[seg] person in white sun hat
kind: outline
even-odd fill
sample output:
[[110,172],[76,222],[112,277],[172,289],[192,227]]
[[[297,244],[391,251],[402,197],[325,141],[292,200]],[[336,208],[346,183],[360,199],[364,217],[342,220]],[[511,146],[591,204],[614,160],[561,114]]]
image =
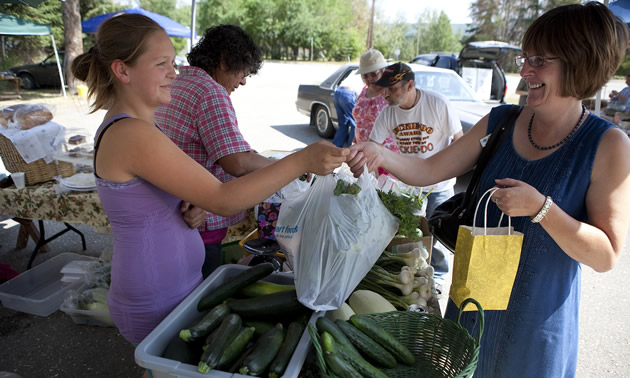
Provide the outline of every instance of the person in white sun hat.
[[[352,114],[356,124],[354,139],[355,143],[368,142],[370,134],[374,125],[374,122],[387,103],[383,95],[383,88],[374,84],[382,77],[383,70],[388,64],[380,51],[374,49],[370,49],[363,54],[360,58],[359,68],[356,73],[360,75],[365,85],[363,89],[357,98]],[[392,137],[388,137],[382,144],[392,151],[399,152],[398,148]],[[379,175],[387,172],[379,168]]]

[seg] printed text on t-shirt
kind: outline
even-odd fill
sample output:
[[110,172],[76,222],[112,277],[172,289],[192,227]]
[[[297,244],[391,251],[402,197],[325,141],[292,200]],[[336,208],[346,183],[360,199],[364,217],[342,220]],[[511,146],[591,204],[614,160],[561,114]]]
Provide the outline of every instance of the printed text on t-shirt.
[[434,145],[427,141],[427,135],[433,134],[434,130],[432,127],[417,122],[412,123],[407,123],[401,124],[392,130],[395,139],[401,153],[413,154],[422,153],[433,151]]

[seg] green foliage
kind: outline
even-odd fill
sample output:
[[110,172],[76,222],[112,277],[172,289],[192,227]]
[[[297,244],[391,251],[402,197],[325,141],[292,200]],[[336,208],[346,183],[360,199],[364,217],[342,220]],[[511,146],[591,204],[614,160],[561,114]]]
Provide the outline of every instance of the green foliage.
[[198,32],[202,34],[208,27],[221,24],[233,24],[242,27],[260,47],[265,57],[273,59],[310,59],[310,48],[313,47],[313,58],[317,60],[338,60],[355,59],[364,49],[363,36],[366,32],[360,29],[366,26],[363,16],[356,21],[354,9],[365,9],[365,0],[206,0],[199,3],[197,15]]
[[397,194],[393,192],[386,192],[379,190],[377,190],[378,195],[385,206],[393,215],[400,219],[398,234],[407,236],[410,235],[418,235],[416,230],[419,226],[419,219],[416,214],[421,210],[421,206],[417,200],[413,197],[405,195]]

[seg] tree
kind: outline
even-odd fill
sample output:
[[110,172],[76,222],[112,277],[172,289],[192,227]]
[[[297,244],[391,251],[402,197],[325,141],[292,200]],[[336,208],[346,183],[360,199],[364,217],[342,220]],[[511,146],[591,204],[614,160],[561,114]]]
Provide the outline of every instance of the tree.
[[81,17],[79,9],[79,0],[64,0],[61,7],[63,16],[65,49],[65,59],[63,68],[65,77],[69,92],[72,93],[76,92],[76,83],[71,71],[71,64],[74,59],[83,52],[81,21]]

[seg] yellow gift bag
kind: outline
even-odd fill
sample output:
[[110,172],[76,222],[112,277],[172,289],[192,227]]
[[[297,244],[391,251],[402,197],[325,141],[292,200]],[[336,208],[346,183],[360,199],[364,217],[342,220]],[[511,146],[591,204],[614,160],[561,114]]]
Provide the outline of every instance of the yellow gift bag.
[[[488,204],[492,195],[499,188],[491,188],[482,195],[475,211],[474,219],[476,222],[478,209],[484,197],[488,195],[485,206],[484,227],[460,226],[458,234],[454,256],[453,277],[449,295],[450,299],[459,307],[466,298],[474,298],[480,303],[484,310],[505,310],[508,305],[519,263],[523,238],[523,234],[514,230],[511,226],[511,219],[508,215],[508,227],[500,227],[504,214],[500,217],[498,228],[487,227],[487,216]],[[472,305],[463,311],[476,310]]]

